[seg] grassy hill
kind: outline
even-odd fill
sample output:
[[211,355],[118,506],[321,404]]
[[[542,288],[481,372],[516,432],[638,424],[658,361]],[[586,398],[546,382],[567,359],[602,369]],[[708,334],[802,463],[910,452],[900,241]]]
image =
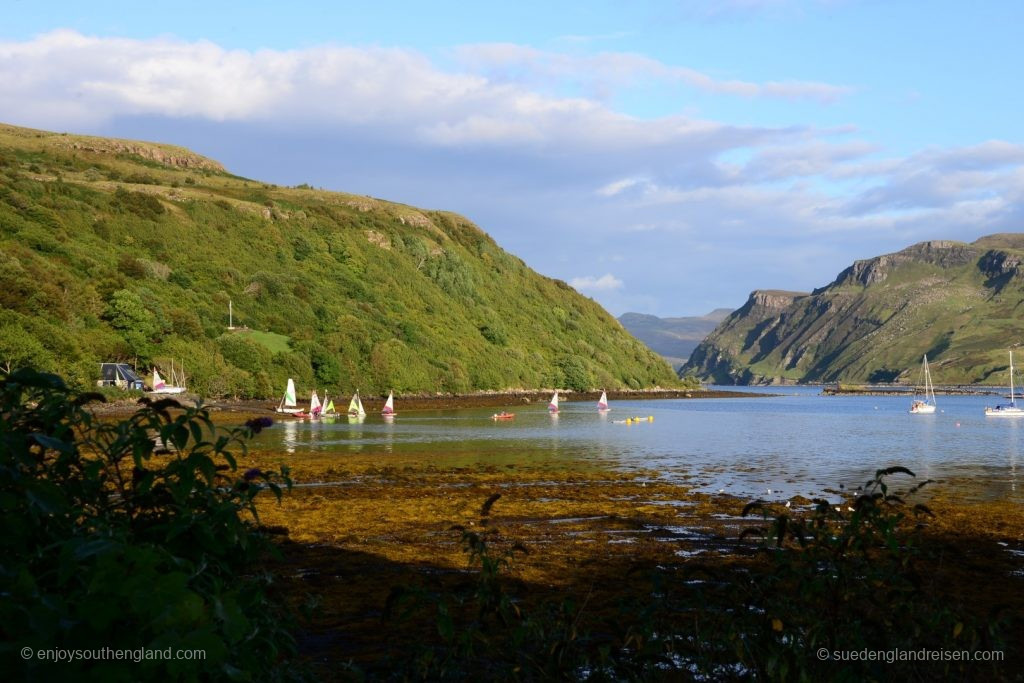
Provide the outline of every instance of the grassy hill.
[[927,353],[936,383],[971,383],[1008,384],[1008,348],[1024,343],[1024,233],[986,236],[970,244],[950,241],[923,242],[895,253],[855,262],[827,286],[810,293],[759,290],[752,293],[748,302],[725,320],[693,353],[682,371],[720,383],[764,383],[784,381],[911,382],[916,379],[922,356]]
[[729,309],[717,309],[703,316],[679,317],[664,318],[638,313],[625,313],[617,319],[628,331],[677,368],[685,364],[690,355],[700,342],[709,334],[733,311]]
[[[221,165],[179,147],[60,134],[0,125],[0,367],[28,365],[62,373],[80,387],[94,384],[101,360],[184,365],[192,390],[211,396],[270,397],[281,393],[286,377],[294,377],[303,393],[314,387],[340,392],[458,392],[487,389],[559,387],[572,389],[671,386],[676,380],[669,366],[625,331],[608,313],[565,283],[538,275],[468,220],[450,212],[424,210],[363,196],[321,191],[306,186],[283,188],[229,174]],[[228,301],[233,302],[234,324],[249,329],[228,331]]]

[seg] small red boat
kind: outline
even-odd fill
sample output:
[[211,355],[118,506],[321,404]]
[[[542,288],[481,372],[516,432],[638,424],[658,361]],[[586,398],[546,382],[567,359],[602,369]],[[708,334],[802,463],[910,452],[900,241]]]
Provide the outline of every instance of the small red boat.
[[503,412],[492,415],[492,420],[509,420],[514,418],[516,414],[503,411]]

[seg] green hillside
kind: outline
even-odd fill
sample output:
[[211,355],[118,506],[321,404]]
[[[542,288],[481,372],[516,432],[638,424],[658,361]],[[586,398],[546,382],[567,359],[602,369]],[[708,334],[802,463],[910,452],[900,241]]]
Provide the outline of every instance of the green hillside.
[[827,286],[810,293],[756,290],[745,305],[728,317],[693,353],[682,371],[719,383],[824,382],[915,382],[923,354],[928,354],[935,382],[951,384],[970,383],[1008,384],[1008,348],[1024,343],[1024,233],[989,235],[969,244],[950,241],[923,242],[893,254],[855,262]]
[[[100,361],[185,366],[191,390],[210,396],[270,397],[279,394],[287,377],[294,377],[302,392],[314,387],[337,392],[459,392],[488,389],[559,387],[572,389],[668,386],[677,382],[669,366],[621,328],[601,307],[560,281],[539,276],[463,216],[306,187],[283,188],[231,175],[215,162],[174,146],[58,134],[0,125],[0,367],[29,365],[63,374],[80,387],[94,384]],[[247,330],[228,331],[228,301],[233,303],[234,325]]]

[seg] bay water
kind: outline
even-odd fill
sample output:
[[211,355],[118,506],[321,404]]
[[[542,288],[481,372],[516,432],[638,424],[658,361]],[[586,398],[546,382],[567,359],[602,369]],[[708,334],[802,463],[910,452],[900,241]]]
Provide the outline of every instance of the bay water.
[[[388,420],[373,414],[362,420],[308,421],[282,420],[256,437],[252,447],[280,453],[284,461],[298,459],[313,451],[343,460],[354,455],[379,459],[382,466],[411,460],[435,462],[440,467],[492,465],[546,467],[565,469],[598,467],[635,472],[640,477],[662,478],[687,484],[700,491],[720,491],[752,499],[783,500],[795,495],[836,497],[840,488],[857,488],[881,468],[899,464],[915,472],[917,480],[934,479],[966,499],[1024,502],[1024,420],[985,417],[984,406],[1006,401],[993,396],[938,396],[938,411],[931,415],[909,415],[910,396],[822,396],[818,387],[744,388],[752,394],[743,398],[615,401],[609,413],[599,414],[593,402],[563,402],[558,416],[549,415],[543,402],[504,407],[517,415],[511,421],[494,421],[490,417],[502,407],[408,411]],[[625,424],[626,417],[642,417],[640,422]]]

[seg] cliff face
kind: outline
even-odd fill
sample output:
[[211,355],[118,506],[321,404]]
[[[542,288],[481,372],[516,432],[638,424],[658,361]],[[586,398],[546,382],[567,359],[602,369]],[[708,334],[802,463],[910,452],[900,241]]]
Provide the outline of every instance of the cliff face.
[[756,290],[744,306],[727,319],[696,349],[682,371],[718,383],[754,384],[833,381],[911,381],[924,353],[933,361],[933,374],[938,382],[1005,382],[1005,349],[1024,339],[1024,235],[1014,233],[984,237],[971,244],[949,241],[922,242],[895,253],[858,261],[841,272],[832,283],[809,294]]
[[749,369],[734,361],[744,353],[744,349],[759,349],[767,331],[778,325],[785,312],[796,300],[806,297],[807,293],[776,290],[756,290],[750,294],[746,303],[727,317],[692,353],[688,362],[680,371],[683,375],[688,369],[699,368],[701,377],[717,384],[748,384],[756,379]]

